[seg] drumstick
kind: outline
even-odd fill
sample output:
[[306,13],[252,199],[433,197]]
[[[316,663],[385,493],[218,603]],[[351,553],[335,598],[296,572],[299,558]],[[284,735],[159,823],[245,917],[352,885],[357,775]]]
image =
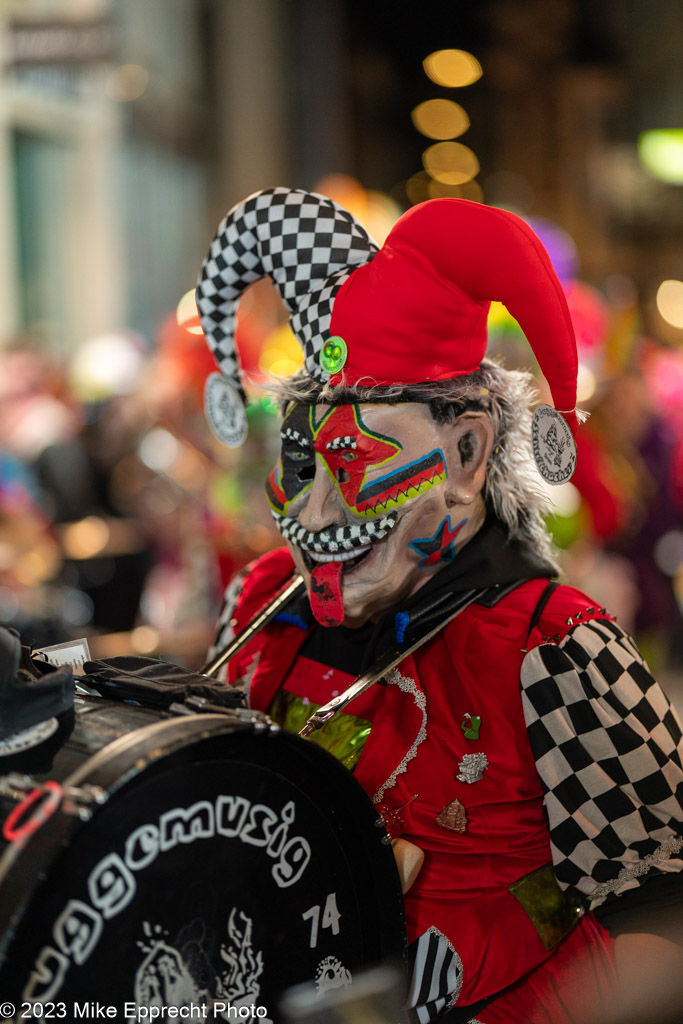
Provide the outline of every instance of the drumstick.
[[341,694],[332,698],[328,703],[322,706],[309,718],[298,734],[303,738],[307,738],[315,731],[321,728],[334,716],[346,707],[350,702],[363,693],[382,678],[408,656],[435,636],[454,618],[470,604],[487,594],[487,589],[467,591],[460,595],[457,605],[429,631],[404,649],[391,649],[380,656],[372,667],[360,676]]

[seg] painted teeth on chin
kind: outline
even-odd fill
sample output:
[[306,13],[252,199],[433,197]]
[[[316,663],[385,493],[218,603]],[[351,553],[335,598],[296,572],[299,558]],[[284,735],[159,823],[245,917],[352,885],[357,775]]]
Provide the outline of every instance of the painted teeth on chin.
[[358,551],[385,537],[398,520],[398,512],[392,511],[379,519],[326,529],[314,533],[301,526],[295,518],[281,515],[273,510],[272,514],[277,527],[284,539],[297,546],[312,556],[314,552],[323,555]]
[[314,553],[310,550],[306,552],[308,556],[311,560],[319,563],[326,562],[337,561],[344,562],[352,560],[365,554],[371,550],[371,546],[370,545],[357,549],[353,551],[343,552],[332,554]]

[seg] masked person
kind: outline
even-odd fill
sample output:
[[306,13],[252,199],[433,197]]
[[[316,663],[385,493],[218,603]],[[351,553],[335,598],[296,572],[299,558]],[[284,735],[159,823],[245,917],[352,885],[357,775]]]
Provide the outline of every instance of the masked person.
[[[392,837],[403,880],[411,975],[407,1005],[414,1020],[570,1022],[589,1019],[598,1006],[610,1011],[636,934],[641,952],[651,943],[683,962],[670,908],[682,911],[681,725],[627,633],[586,595],[552,581],[558,570],[544,525],[539,471],[553,484],[569,479],[575,463],[577,349],[563,291],[540,241],[521,219],[505,211],[461,200],[430,200],[402,216],[380,250],[351,215],[330,200],[301,190],[278,188],[257,193],[234,208],[220,225],[200,275],[197,297],[206,336],[221,372],[207,381],[207,412],[217,435],[238,444],[246,432],[238,358],[233,341],[237,300],[249,283],[269,275],[282,296],[304,351],[305,369],[275,387],[283,412],[280,455],[267,481],[267,497],[286,546],[257,559],[228,590],[215,649],[253,620],[296,569],[307,589],[245,646],[228,666],[228,680],[246,687],[251,704],[295,732],[373,665],[390,665],[384,676],[311,736],[345,762],[379,810]],[[503,301],[522,326],[550,388],[555,407],[540,406],[531,422],[529,376],[486,361],[486,313],[492,299]]]

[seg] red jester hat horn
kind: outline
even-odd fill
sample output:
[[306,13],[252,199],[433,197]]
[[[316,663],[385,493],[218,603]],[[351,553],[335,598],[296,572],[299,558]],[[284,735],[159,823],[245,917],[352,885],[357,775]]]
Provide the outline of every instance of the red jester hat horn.
[[500,300],[520,323],[549,385],[555,406],[575,430],[577,357],[574,333],[564,293],[544,247],[531,228],[518,216],[494,207],[459,199],[437,199],[415,206],[396,222],[379,254],[352,273],[335,296],[329,333],[344,340],[347,351],[343,366],[330,379],[331,384],[409,384],[454,378],[475,371],[486,353],[487,315],[491,300]]

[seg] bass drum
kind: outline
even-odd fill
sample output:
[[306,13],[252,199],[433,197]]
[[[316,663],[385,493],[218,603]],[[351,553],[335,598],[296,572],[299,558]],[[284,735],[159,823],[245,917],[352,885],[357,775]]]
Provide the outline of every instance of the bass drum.
[[177,1008],[205,1006],[207,1018],[233,1020],[237,1017],[277,1020],[279,995],[292,985],[307,982],[318,992],[351,986],[360,968],[405,957],[402,897],[392,852],[373,806],[349,772],[322,749],[276,728],[264,715],[245,711],[178,716],[89,696],[77,697],[74,732],[56,755],[49,777],[6,776],[0,784],[0,818],[4,821],[0,873],[0,994],[19,1011],[22,1003],[41,1003],[44,1014],[70,1019],[88,1003],[116,1007],[119,1020],[135,1016],[138,1007],[167,1007],[145,1019],[178,1019]]

